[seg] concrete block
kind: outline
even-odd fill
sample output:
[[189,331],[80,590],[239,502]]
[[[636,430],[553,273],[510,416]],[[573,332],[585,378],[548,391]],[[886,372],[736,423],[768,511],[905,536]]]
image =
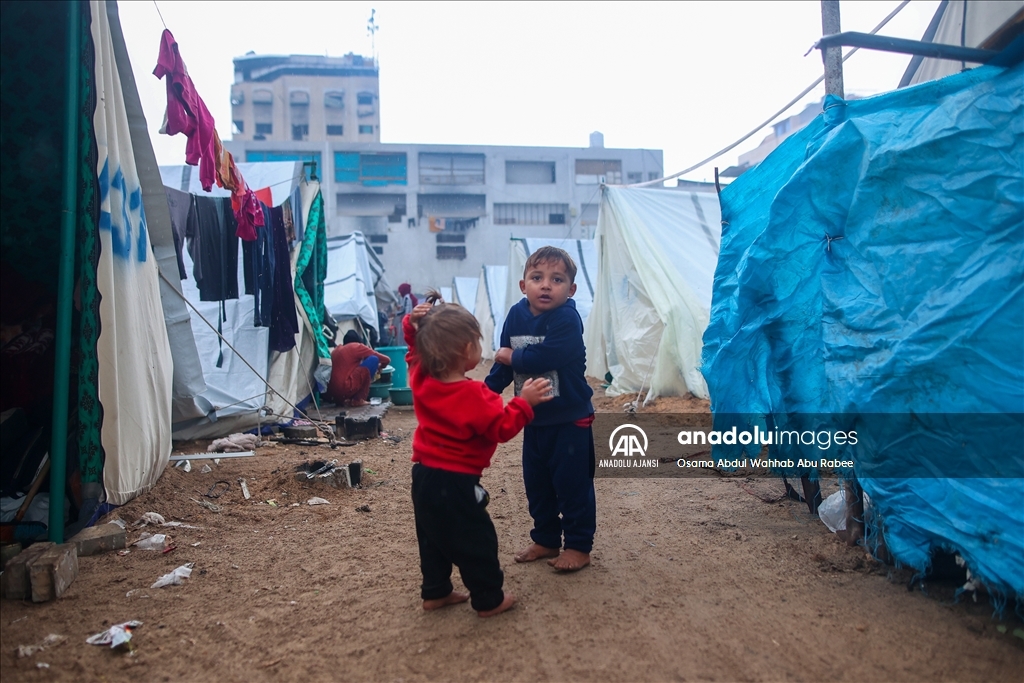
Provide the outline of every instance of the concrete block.
[[78,575],[79,569],[76,547],[69,543],[58,545],[54,545],[46,550],[30,563],[29,570],[31,585],[31,595],[33,602],[44,602],[53,600],[62,596]]
[[9,561],[0,580],[0,587],[5,598],[20,600],[31,598],[31,584],[29,570],[29,565],[42,554],[49,549],[56,546],[51,542],[44,542],[31,545]]
[[117,525],[109,523],[85,528],[67,542],[75,546],[79,557],[93,555],[114,550],[126,548],[126,531]]

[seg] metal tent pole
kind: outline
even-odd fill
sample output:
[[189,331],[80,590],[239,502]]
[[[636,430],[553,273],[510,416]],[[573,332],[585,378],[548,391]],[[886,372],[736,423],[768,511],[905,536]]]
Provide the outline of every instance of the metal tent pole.
[[75,250],[75,229],[77,222],[78,167],[78,132],[80,39],[79,35],[81,12],[79,0],[69,0],[66,4],[68,11],[67,42],[67,71],[62,205],[61,225],[59,239],[59,263],[55,339],[55,369],[50,458],[50,494],[48,540],[59,544],[64,542],[64,502],[67,474],[66,460],[71,338],[71,323],[73,299]]

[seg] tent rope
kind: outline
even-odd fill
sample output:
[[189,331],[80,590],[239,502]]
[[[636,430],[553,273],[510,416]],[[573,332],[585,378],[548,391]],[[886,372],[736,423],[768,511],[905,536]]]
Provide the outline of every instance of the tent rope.
[[[741,144],[774,121],[779,116],[784,113],[825,80],[823,74],[780,109],[755,128],[736,141],[703,160],[679,172],[656,180],[639,183],[625,185],[625,187],[638,188],[660,185],[669,180],[674,179],[693,171],[725,154]],[[910,0],[905,0],[869,32],[871,36],[875,34],[893,18],[908,4]],[[855,47],[842,58],[842,62],[845,62],[860,49]]]

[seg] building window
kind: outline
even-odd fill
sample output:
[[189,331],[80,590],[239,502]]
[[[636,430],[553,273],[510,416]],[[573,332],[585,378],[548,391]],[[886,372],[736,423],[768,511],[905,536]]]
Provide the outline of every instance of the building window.
[[244,120],[232,120],[232,134],[240,134],[244,133]]
[[464,246],[436,245],[436,258],[439,260],[464,260],[466,257],[466,247]]
[[648,181],[658,180],[661,176],[661,172],[659,171],[655,171],[657,172],[648,172]]
[[335,157],[335,181],[341,183],[359,183],[365,186],[407,185],[407,157],[406,153],[388,154],[380,154],[349,152],[336,152]]
[[324,107],[328,109],[344,109],[344,91],[326,91],[324,94]]
[[506,184],[554,184],[556,179],[554,162],[538,161],[506,161],[505,165],[506,179]]
[[639,183],[643,181],[643,172],[628,172],[627,175],[627,183]]
[[420,184],[437,185],[462,185],[485,184],[485,154],[420,153],[418,158],[419,172],[419,180]]
[[357,96],[357,105],[372,105],[374,102],[374,94],[371,92],[360,92]]
[[258,162],[301,161],[304,163],[304,173],[307,180],[311,180],[313,164],[315,164],[317,169],[317,175],[322,174],[321,155],[316,152],[282,151],[256,150],[246,150],[245,161],[249,163]]
[[375,254],[379,255],[383,255],[383,247],[379,246],[372,246],[372,249]]
[[245,100],[244,92],[240,90],[232,90],[231,97],[230,101],[233,106],[238,106],[244,104]]
[[292,141],[300,141],[307,140],[309,136],[309,128],[308,124],[294,124],[292,127]]
[[417,194],[417,205],[418,217],[427,218],[446,219],[446,230],[456,221],[452,219],[468,219],[475,222],[479,217],[486,215],[486,195],[480,194]]
[[271,135],[273,132],[273,127],[272,123],[255,123],[255,134],[260,135]]
[[565,225],[565,216],[568,212],[568,204],[512,203],[494,203],[493,222],[497,225]]
[[580,220],[580,225],[596,225],[598,221],[599,211],[599,205],[595,203],[586,203],[581,205]]
[[374,125],[358,125],[358,131],[360,135],[372,135],[374,132]]
[[343,136],[343,125],[326,125],[326,134],[329,136]]
[[436,243],[465,243],[465,233],[458,233],[442,232],[436,234]]
[[599,184],[603,182],[607,184],[622,184],[622,160],[610,160],[576,159],[575,164],[575,183],[579,185],[590,185]]
[[369,234],[368,237],[370,242],[374,244],[382,244],[388,242],[388,235],[384,234]]

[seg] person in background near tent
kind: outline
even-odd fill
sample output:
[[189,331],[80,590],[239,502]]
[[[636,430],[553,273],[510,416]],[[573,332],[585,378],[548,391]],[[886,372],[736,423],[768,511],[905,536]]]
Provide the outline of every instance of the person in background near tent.
[[390,358],[373,350],[364,344],[359,334],[354,330],[348,330],[343,339],[343,345],[335,347],[331,352],[332,365],[330,382],[323,396],[328,400],[339,405],[361,406],[366,405],[371,381],[378,373],[380,368],[387,366],[390,362]]
[[527,378],[541,376],[551,379],[553,400],[537,408],[535,420],[525,428],[523,444],[523,473],[530,514],[534,521],[531,544],[515,556],[516,562],[532,562],[546,557],[550,566],[562,572],[576,571],[589,565],[596,524],[595,494],[592,391],[585,379],[586,354],[582,336],[584,326],[574,304],[576,265],[566,251],[553,247],[542,247],[529,256],[519,288],[526,296],[509,310],[500,338],[501,348],[496,352],[494,365],[485,382],[497,394],[514,381],[517,396]]
[[[533,407],[549,399],[550,382],[546,379],[528,380],[519,395],[506,404],[481,382],[467,378],[464,373],[476,367],[481,358],[481,333],[477,319],[459,305],[441,303],[437,292],[429,292],[426,303],[418,305],[402,322],[409,349],[406,358],[418,425],[413,438],[412,496],[422,576],[421,595],[425,611],[469,601],[480,617],[492,617],[513,607],[515,596],[504,592],[496,531],[486,509],[490,497],[479,484],[483,469],[488,467],[498,443],[510,440],[534,417]],[[470,594],[454,591],[451,581],[452,564],[456,565]]]
[[418,305],[418,300],[416,296],[412,294],[411,287],[408,283],[401,283],[398,288],[398,292],[402,298],[399,309],[396,316],[396,324],[398,339],[398,345],[400,346],[405,344],[403,337],[403,322],[406,316],[410,314],[416,305]]

